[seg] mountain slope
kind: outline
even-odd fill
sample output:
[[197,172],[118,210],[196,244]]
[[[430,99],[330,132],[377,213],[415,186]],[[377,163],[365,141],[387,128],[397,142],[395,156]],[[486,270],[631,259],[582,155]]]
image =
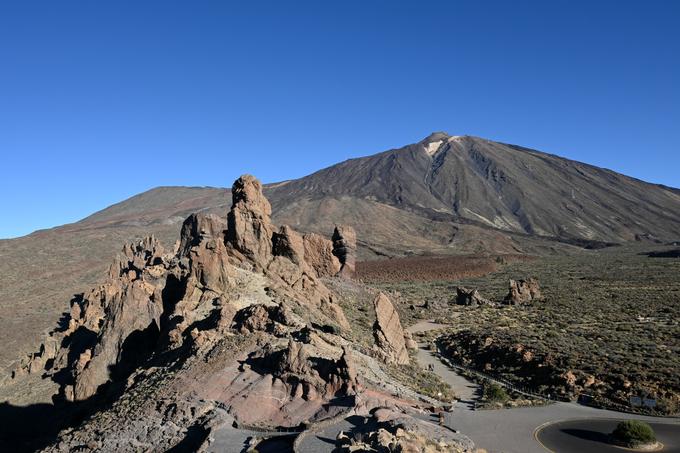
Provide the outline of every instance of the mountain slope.
[[[288,224],[303,232],[318,232],[328,236],[335,223],[349,223],[357,229],[360,258],[428,253],[453,254],[484,253],[562,253],[579,250],[572,245],[600,246],[604,242],[617,243],[649,239],[667,242],[680,239],[680,190],[650,184],[606,170],[532,150],[473,137],[458,137],[437,133],[416,144],[370,156],[346,161],[300,179],[267,185],[265,192],[272,205],[275,225]],[[178,239],[181,222],[191,213],[201,211],[227,215],[228,190],[217,188],[160,187],[130,198],[75,223],[10,240],[0,240],[0,330],[5,347],[0,352],[0,369],[21,352],[34,349],[39,333],[51,327],[53,317],[66,309],[71,296],[94,285],[123,243],[152,232],[169,248]]]
[[379,202],[412,212],[431,220],[447,220],[454,223],[473,224],[507,232],[547,237],[615,242],[630,241],[640,237],[657,237],[665,241],[680,236],[680,197],[677,191],[647,183],[606,170],[532,150],[472,137],[456,137],[437,132],[419,143],[373,156],[350,160],[272,189],[270,196],[281,206],[329,197],[349,197]]

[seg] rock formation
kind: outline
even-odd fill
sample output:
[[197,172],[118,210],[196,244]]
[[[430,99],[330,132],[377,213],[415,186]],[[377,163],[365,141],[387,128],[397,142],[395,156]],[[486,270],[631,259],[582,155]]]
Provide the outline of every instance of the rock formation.
[[490,301],[482,297],[479,293],[477,289],[470,289],[463,287],[456,287],[456,294],[455,303],[458,305],[470,306],[487,305],[491,303]]
[[509,285],[509,292],[504,301],[505,304],[512,305],[521,304],[535,301],[539,301],[543,299],[538,281],[532,278],[525,280],[510,280]]
[[408,330],[404,330],[404,338],[406,349],[414,351],[418,350],[418,343],[413,339],[412,334]]
[[397,312],[389,299],[385,294],[380,292],[374,300],[374,307],[376,316],[376,320],[373,327],[373,332],[377,348],[382,354],[388,363],[405,364],[409,364],[409,357],[405,342],[405,334],[400,322],[399,316]]
[[[340,307],[334,303],[333,296],[318,278],[318,274],[327,275],[336,267],[336,258],[330,254],[330,241],[312,237],[306,240],[291,228],[284,225],[276,234],[270,220],[271,207],[263,195],[261,183],[248,174],[235,181],[233,189],[233,204],[225,222],[216,215],[192,214],[183,223],[177,254],[166,254],[153,236],[123,247],[123,253],[112,263],[106,281],[73,304],[66,328],[52,334],[36,353],[23,362],[14,372],[14,376],[41,371],[51,361],[51,373],[66,375],[62,380],[62,395],[69,400],[86,400],[110,382],[123,379],[140,364],[155,354],[189,345],[200,347],[233,327],[242,333],[258,331],[280,334],[290,327],[299,327],[290,309],[283,305],[282,300],[301,307],[322,325],[336,324],[345,329],[349,325]],[[242,271],[236,265],[259,272],[269,283],[270,296],[259,296],[269,300],[268,305],[231,301]],[[277,304],[271,300],[272,295],[281,300]],[[306,262],[306,256],[313,260],[313,265]]]
[[299,327],[299,323],[294,318],[293,314],[284,305],[277,305],[267,306],[260,304],[254,304],[239,310],[235,315],[233,319],[233,328],[242,333],[262,331],[280,335],[285,331],[285,326],[292,327]]
[[356,233],[352,227],[344,225],[336,225],[332,238],[333,242],[333,253],[339,260],[341,267],[338,275],[344,278],[350,278],[354,277],[356,258],[356,251],[357,247],[356,240]]
[[290,394],[300,393],[303,398],[308,399],[321,398],[327,400],[337,396],[346,396],[354,393],[357,385],[357,376],[348,350],[344,347],[341,357],[336,360],[331,360],[312,356],[310,346],[290,339],[286,348],[276,351],[272,345],[268,343],[262,350],[250,356],[249,363],[255,368],[261,367],[275,377],[292,386]]
[[228,224],[227,241],[237,250],[258,266],[263,267],[269,260],[271,256],[273,229],[271,222],[271,205],[262,192],[262,185],[256,178],[250,175],[245,175],[237,179],[232,188],[232,207],[227,217]]
[[330,277],[335,275],[341,270],[341,264],[339,260],[333,253],[333,242],[315,233],[308,233],[303,236],[304,248],[304,255],[305,261],[311,265],[314,269],[319,277]]

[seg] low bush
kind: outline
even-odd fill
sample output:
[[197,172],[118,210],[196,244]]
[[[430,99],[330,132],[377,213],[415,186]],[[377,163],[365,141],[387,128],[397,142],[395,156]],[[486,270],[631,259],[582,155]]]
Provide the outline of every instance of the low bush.
[[509,400],[509,396],[504,388],[497,384],[493,383],[487,383],[484,386],[483,394],[484,392],[484,399],[489,402],[504,403]]
[[612,438],[617,442],[629,447],[637,447],[643,445],[650,444],[656,441],[655,433],[650,425],[644,422],[636,420],[628,420],[620,422],[612,433]]

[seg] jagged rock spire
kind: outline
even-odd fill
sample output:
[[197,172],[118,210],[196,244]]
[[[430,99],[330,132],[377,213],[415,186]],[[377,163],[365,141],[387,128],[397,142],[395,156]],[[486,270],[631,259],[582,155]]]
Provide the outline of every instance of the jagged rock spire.
[[271,206],[268,200],[264,197],[261,182],[251,175],[243,175],[234,182],[232,189],[232,206],[227,218],[228,225],[227,240],[236,250],[262,267],[270,260],[272,253],[272,238],[274,230],[271,220]]

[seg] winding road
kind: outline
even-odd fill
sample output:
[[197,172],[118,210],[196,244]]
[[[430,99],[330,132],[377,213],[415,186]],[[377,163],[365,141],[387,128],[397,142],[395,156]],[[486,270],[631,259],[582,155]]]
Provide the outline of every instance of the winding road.
[[[471,438],[479,448],[483,448],[490,453],[544,453],[548,452],[571,453],[605,452],[606,444],[583,438],[583,427],[591,426],[611,432],[611,422],[627,419],[635,419],[647,421],[659,429],[659,437],[665,448],[661,451],[675,452],[680,442],[680,420],[676,419],[643,416],[593,408],[571,403],[554,403],[546,406],[493,410],[474,410],[474,402],[478,386],[458,374],[439,360],[438,356],[421,345],[417,355],[418,360],[425,369],[432,365],[433,371],[451,386],[460,399],[453,407],[452,412],[446,419],[447,426],[460,432]],[[441,329],[447,326],[428,321],[422,321],[407,329],[412,333]],[[576,431],[562,429],[562,423],[569,422],[577,426]]]
[[[577,451],[585,453],[622,453],[622,449],[608,443],[608,437],[605,433],[609,433],[613,431],[619,420],[603,419],[601,420],[571,420],[549,424],[537,431],[536,438],[545,448],[551,451]],[[679,428],[677,424],[651,422],[650,424],[654,430],[658,441],[663,445],[662,452],[671,453],[680,453],[680,440],[678,436]]]

